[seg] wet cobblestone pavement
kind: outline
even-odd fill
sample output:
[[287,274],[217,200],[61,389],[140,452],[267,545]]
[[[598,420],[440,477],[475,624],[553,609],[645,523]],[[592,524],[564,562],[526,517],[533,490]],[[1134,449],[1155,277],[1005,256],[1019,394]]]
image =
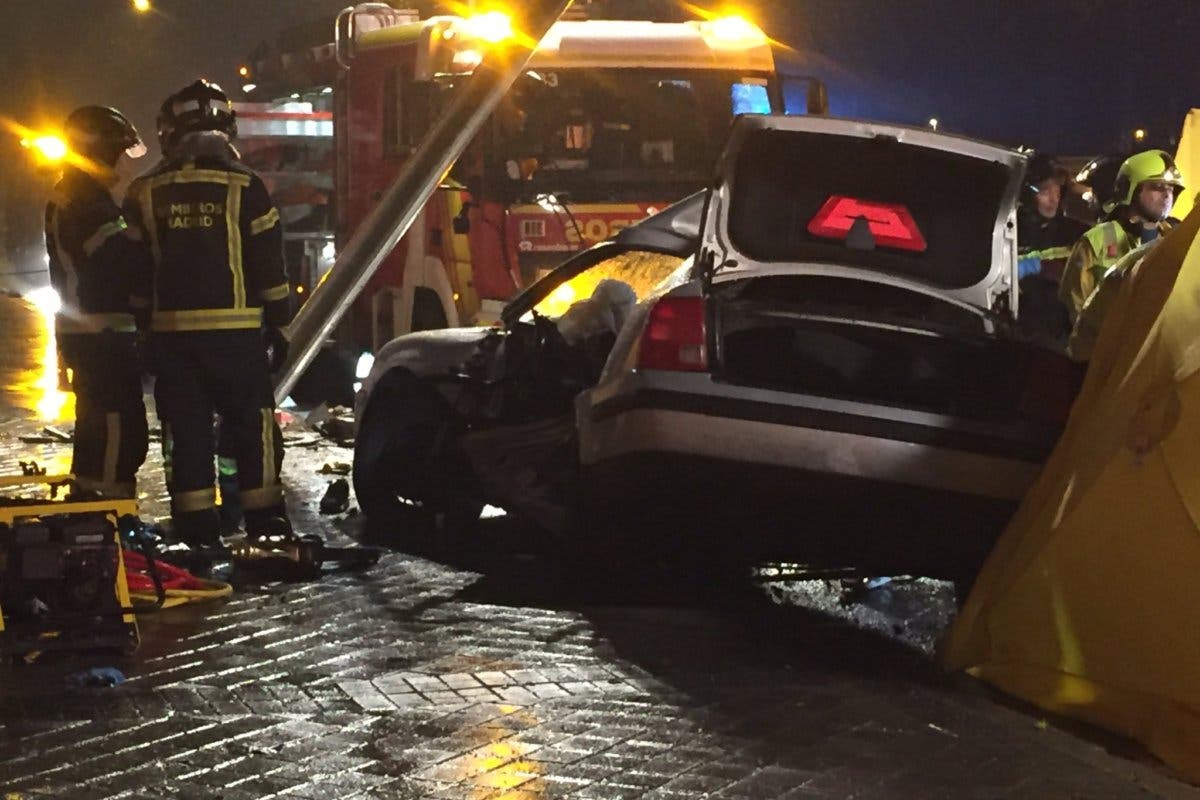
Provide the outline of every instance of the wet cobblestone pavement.
[[[1077,798],[1200,797],[1140,755],[1002,703],[973,683],[939,674],[922,648],[931,637],[904,629],[945,623],[936,588],[901,583],[888,596],[833,616],[826,602],[838,583],[771,581],[759,588],[696,586],[664,577],[624,581],[536,556],[514,556],[510,529],[491,526],[477,562],[454,566],[396,552],[366,573],[332,575],[311,583],[245,586],[227,601],[168,610],[142,619],[143,648],[130,660],[70,660],[0,668],[0,796],[7,798],[381,798],[581,798]],[[298,527],[341,542],[356,528],[354,515],[320,516],[316,506],[331,478],[317,473],[323,463],[350,460],[350,452],[293,428],[285,478]],[[18,457],[64,467],[69,444],[22,442],[44,424],[28,411],[0,412],[0,464],[14,472]],[[88,664],[116,665],[129,679],[113,689],[67,690],[63,676]],[[145,469],[143,510],[149,518],[166,513],[156,459]],[[8,403],[35,408],[45,398],[26,403],[9,390]]]

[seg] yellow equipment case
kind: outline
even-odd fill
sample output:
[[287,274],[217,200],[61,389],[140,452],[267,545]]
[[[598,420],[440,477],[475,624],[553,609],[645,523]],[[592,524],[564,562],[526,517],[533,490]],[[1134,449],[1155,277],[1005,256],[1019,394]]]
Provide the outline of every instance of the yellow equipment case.
[[0,477],[0,492],[36,485],[50,486],[49,498],[0,497],[0,653],[9,656],[26,656],[43,651],[66,649],[115,649],[130,653],[138,646],[139,635],[127,586],[121,544],[122,529],[139,530],[137,503],[133,500],[102,500],[82,502],[56,499],[58,489],[70,483],[72,475],[49,476],[32,464],[22,464],[24,475]]

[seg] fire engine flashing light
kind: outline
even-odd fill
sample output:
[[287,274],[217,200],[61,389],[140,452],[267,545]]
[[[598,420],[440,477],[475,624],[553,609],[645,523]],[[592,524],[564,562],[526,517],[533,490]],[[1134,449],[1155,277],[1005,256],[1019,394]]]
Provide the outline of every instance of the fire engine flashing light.
[[872,201],[833,194],[823,205],[807,226],[808,232],[816,237],[840,240],[846,240],[857,220],[861,218],[866,220],[876,245],[911,252],[925,252],[928,243],[905,205]]
[[495,44],[514,38],[514,32],[511,19],[507,14],[499,11],[490,11],[473,16],[465,20],[463,24],[465,32],[472,37],[484,41]]
[[711,20],[710,27],[713,37],[721,41],[731,43],[744,43],[750,41],[765,41],[765,35],[759,27],[741,15],[732,15]]

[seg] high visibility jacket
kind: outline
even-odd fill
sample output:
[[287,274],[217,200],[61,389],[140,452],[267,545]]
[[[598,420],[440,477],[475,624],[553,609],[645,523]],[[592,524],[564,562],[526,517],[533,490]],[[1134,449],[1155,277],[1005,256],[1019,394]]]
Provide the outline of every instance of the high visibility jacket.
[[201,133],[184,138],[178,153],[132,183],[126,198],[126,219],[148,242],[154,265],[152,278],[139,287],[138,303],[149,307],[151,330],[159,332],[254,329],[264,326],[281,327],[290,322],[290,288],[283,266],[281,219],[261,178],[238,160],[236,152],[219,134]]
[[1126,279],[1136,274],[1146,257],[1161,240],[1161,238],[1136,247],[1110,268],[1083,306],[1071,333],[1068,346],[1068,354],[1076,361],[1085,362],[1090,360],[1101,328]]
[[106,187],[94,177],[68,165],[45,211],[46,240],[51,284],[60,295],[62,306],[55,320],[58,334],[85,334],[105,331],[132,332],[136,329],[130,299],[136,286],[151,270],[149,251],[128,233],[125,219]]
[[[1134,236],[1121,221],[1113,220],[1095,226],[1087,231],[1075,245],[1067,261],[1060,286],[1059,297],[1067,307],[1071,322],[1075,323],[1084,304],[1100,283],[1107,272],[1123,257],[1141,244],[1140,239]],[[1163,221],[1159,226],[1159,236],[1171,230],[1172,224]]]

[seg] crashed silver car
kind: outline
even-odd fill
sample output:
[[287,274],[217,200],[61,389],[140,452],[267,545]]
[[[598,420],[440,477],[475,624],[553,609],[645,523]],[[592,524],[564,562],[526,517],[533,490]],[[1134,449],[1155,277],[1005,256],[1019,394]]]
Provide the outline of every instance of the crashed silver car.
[[[570,537],[584,524],[605,536],[629,529],[696,550],[727,539],[810,562],[949,575],[975,569],[1058,438],[1074,396],[1078,375],[1068,360],[1018,338],[1014,208],[1025,161],[1020,154],[982,142],[899,126],[812,117],[746,116],[736,122],[710,188],[567,262],[508,307],[502,328],[428,332],[402,337],[384,348],[360,397],[355,483],[364,512],[377,518],[422,515],[455,524],[470,520],[485,501]],[[597,288],[596,296],[558,318],[537,308],[572,284]]]
[[615,238],[573,256],[507,305],[498,326],[425,331],[399,337],[381,349],[356,399],[356,443],[353,476],[358,502],[374,526],[388,528],[400,536],[431,523],[452,532],[470,527],[485,503],[499,506],[550,531],[563,532],[569,524],[578,487],[578,463],[574,404],[577,394],[596,384],[617,337],[641,303],[689,280],[690,269],[686,256],[695,249],[703,197],[702,192],[620,232]]

